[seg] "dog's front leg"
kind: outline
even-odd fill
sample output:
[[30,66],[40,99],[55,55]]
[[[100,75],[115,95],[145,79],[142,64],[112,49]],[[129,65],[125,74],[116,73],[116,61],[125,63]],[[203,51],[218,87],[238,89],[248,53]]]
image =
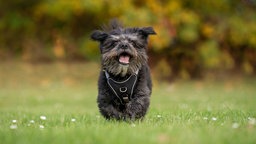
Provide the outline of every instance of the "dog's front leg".
[[126,112],[127,113],[126,120],[128,117],[128,119],[133,121],[137,119],[142,119],[145,115],[149,106],[150,103],[149,98],[150,97],[144,96],[142,97],[140,97],[132,99],[127,105]]
[[118,120],[120,120],[124,118],[123,114],[116,109],[112,104],[101,101],[101,102],[98,103],[99,108],[100,112],[105,118],[109,119],[114,118]]

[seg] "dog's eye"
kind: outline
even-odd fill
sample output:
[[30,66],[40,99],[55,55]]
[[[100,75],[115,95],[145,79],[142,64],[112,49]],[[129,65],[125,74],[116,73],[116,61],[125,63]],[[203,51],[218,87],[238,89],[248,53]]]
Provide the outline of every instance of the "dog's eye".
[[111,43],[111,47],[113,47],[117,45],[118,43],[118,41],[114,41]]
[[107,41],[104,45],[105,48],[107,49],[111,49],[115,47],[118,43],[118,41]]
[[131,41],[132,45],[137,48],[143,48],[143,45],[140,43],[135,41]]

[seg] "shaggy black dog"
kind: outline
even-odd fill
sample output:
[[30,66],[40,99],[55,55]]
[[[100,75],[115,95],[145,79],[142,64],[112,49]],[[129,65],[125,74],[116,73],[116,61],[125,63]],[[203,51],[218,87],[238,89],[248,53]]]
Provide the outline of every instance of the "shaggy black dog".
[[103,30],[97,30],[92,33],[91,36],[92,39],[100,42],[101,59],[102,69],[100,73],[98,84],[98,98],[97,100],[100,113],[107,119],[126,120],[131,120],[142,119],[145,115],[148,109],[150,102],[150,97],[152,89],[152,84],[151,80],[149,67],[147,63],[148,58],[147,53],[148,35],[156,34],[152,27],[145,27],[123,28],[120,23],[116,21],[112,21],[108,27],[103,28]]

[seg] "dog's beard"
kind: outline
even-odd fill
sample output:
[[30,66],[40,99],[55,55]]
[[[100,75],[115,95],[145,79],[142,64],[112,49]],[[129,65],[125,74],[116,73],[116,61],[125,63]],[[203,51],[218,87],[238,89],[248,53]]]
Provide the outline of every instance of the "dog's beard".
[[102,55],[102,63],[103,69],[116,76],[117,75],[124,77],[124,76],[136,73],[141,67],[147,63],[147,55],[144,49],[138,50],[137,50],[133,47],[130,48],[125,50],[121,49],[118,49],[117,47],[103,54]]

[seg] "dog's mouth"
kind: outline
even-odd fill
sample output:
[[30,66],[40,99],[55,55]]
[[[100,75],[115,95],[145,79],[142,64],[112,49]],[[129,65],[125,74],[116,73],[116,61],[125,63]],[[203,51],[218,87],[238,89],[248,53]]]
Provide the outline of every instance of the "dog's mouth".
[[131,55],[126,52],[121,53],[118,57],[118,60],[120,64],[127,65],[130,63]]

